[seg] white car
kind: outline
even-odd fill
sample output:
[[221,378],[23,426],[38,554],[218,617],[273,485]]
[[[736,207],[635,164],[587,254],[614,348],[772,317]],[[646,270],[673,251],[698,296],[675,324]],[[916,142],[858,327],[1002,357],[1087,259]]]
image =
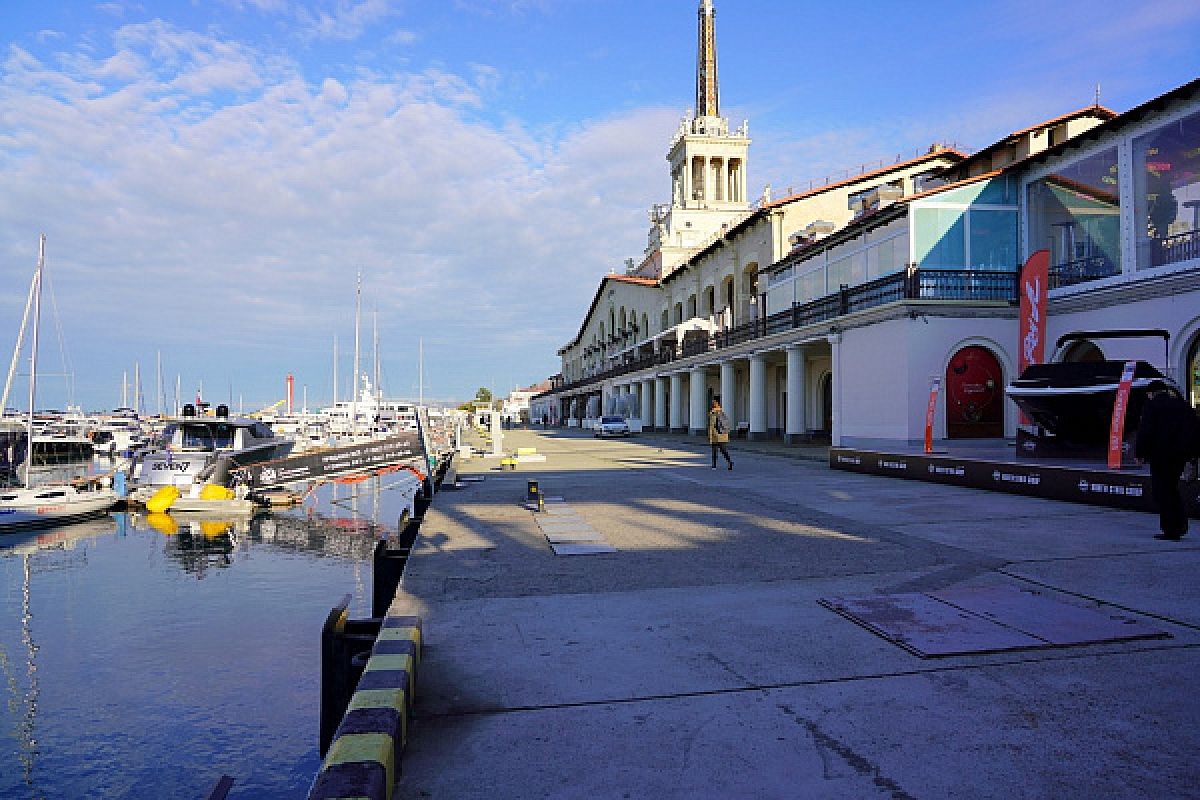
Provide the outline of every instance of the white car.
[[618,416],[602,416],[595,430],[595,437],[612,436],[629,436],[631,432],[627,422],[624,417]]

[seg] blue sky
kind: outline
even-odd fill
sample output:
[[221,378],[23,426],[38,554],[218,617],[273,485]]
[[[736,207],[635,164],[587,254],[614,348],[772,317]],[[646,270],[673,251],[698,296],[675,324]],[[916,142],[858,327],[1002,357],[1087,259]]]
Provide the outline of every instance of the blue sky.
[[[288,371],[316,405],[331,398],[333,338],[338,336],[343,397],[351,370],[355,271],[364,272],[364,353],[370,350],[372,311],[377,311],[385,389],[394,396],[417,394],[417,339],[424,339],[426,397],[464,400],[483,384],[501,392],[543,379],[559,369],[554,351],[572,337],[603,273],[643,254],[647,208],[668,198],[665,148],[694,94],[696,0],[347,0],[54,3],[3,0],[0,20],[0,348],[14,341],[41,231],[48,235],[47,265],[63,345],[49,308],[42,358],[46,372],[73,374],[73,399],[89,409],[117,405],[123,374],[140,362],[151,411],[158,353],[171,394],[178,374],[187,396],[202,382],[209,396],[253,407],[280,399]],[[809,4],[786,0],[716,0],[722,111],[735,122],[750,120],[749,184],[755,197],[768,182],[779,190],[944,141],[978,149],[1011,131],[1089,104],[1098,82],[1105,105],[1123,111],[1200,74],[1200,5],[1191,0],[1120,2],[899,3]],[[68,381],[50,376],[42,382],[42,406],[66,405]]]

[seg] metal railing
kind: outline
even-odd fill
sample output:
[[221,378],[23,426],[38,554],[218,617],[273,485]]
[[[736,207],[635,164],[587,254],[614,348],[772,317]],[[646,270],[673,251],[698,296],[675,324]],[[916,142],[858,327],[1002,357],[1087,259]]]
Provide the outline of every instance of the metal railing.
[[1114,264],[1106,255],[1098,255],[1051,266],[1049,270],[1049,289],[1056,289],[1113,276],[1120,273],[1120,265]]
[[904,301],[1017,302],[1017,276],[1015,272],[992,271],[913,269],[876,279],[854,287],[843,286],[835,293],[803,303],[796,303],[786,309],[702,337],[686,336],[682,342],[662,346],[656,354],[626,360],[621,364],[574,381],[565,382],[551,391],[556,392],[583,387],[606,379],[671,363],[676,360],[718,351],[757,339],[824,322],[867,309]]
[[1161,266],[1176,263],[1192,259],[1200,258],[1200,230],[1192,230],[1151,242],[1151,266]]

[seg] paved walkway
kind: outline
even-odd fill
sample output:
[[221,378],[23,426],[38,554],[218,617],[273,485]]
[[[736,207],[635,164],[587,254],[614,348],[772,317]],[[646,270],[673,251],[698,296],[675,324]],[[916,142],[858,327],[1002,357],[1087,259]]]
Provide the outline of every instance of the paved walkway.
[[[1155,516],[828,470],[821,449],[799,451],[770,443],[735,443],[735,471],[709,469],[707,447],[693,438],[653,436],[600,441],[575,433],[507,431],[504,448],[535,445],[548,461],[499,472],[492,460],[472,459],[459,472],[486,475],[485,481],[439,495],[426,518],[394,609],[423,614],[427,642],[398,798],[1156,798],[1200,797],[1200,530],[1180,545],[1155,541]],[[818,599],[968,587],[1020,588],[1156,626],[1172,636],[1165,639],[923,659],[818,604]],[[618,552],[583,556],[555,555],[534,514],[519,505],[530,477],[550,496],[559,496]]]

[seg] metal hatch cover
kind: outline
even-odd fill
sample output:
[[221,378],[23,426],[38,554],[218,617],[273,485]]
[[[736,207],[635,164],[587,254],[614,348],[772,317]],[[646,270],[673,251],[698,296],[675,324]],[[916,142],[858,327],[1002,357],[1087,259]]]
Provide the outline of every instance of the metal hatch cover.
[[951,588],[933,592],[822,598],[819,603],[917,655],[926,658],[1103,643],[1152,638],[1169,638],[1171,634],[1129,616],[1073,605],[1034,591],[1011,588]]

